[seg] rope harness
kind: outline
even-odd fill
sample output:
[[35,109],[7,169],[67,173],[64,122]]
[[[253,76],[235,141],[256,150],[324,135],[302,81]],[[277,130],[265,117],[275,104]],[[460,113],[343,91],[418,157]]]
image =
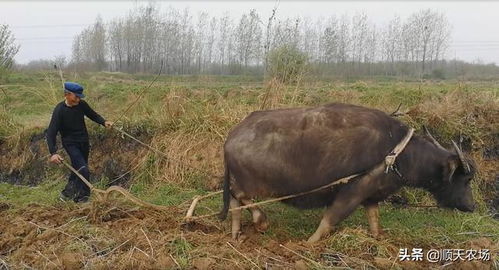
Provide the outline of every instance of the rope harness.
[[406,136],[394,149],[390,154],[385,157],[385,174],[386,174],[391,170],[395,172],[399,177],[403,179],[403,177],[399,171],[398,170],[395,163],[398,156],[405,148],[412,137],[414,132],[414,128],[410,128],[407,135]]
[[[273,202],[280,201],[297,197],[312,193],[341,184],[345,184],[359,176],[364,175],[376,175],[382,171],[379,169],[385,168],[383,173],[387,174],[391,170],[395,171],[394,165],[397,157],[405,148],[412,137],[414,132],[414,128],[410,128],[408,132],[401,142],[385,157],[384,161],[377,165],[366,173],[359,173],[344,177],[322,186],[309,191],[308,191],[267,200],[229,209],[230,212],[253,207]],[[188,222],[217,215],[219,213],[216,213],[193,217],[194,210],[197,203],[202,199],[221,193],[221,191],[217,191],[203,196],[199,196],[195,197],[184,219]]]
[[[384,161],[376,166],[367,173],[358,173],[345,177],[309,191],[284,196],[229,209],[230,212],[234,211],[254,207],[261,205],[297,197],[316,192],[336,185],[349,183],[353,179],[361,175],[368,174],[377,174],[380,167],[384,167],[385,174],[389,172],[389,170],[395,170],[394,165],[397,157],[405,148],[412,137],[414,132],[414,128],[410,128],[408,132],[401,142],[385,157]],[[156,205],[146,202],[138,198],[122,187],[113,185],[105,190],[102,190],[95,187],[82,175],[79,172],[82,168],[78,170],[75,169],[63,159],[62,164],[64,165],[69,169],[88,186],[90,190],[101,196],[106,200],[108,196],[111,192],[118,192],[137,205],[158,210],[169,210],[168,207]],[[195,208],[198,202],[203,199],[222,193],[222,189],[202,196],[195,196],[188,210],[184,220],[188,222],[217,215],[217,213],[194,217],[193,216]],[[151,150],[168,158],[166,154],[148,145],[131,135],[120,129],[113,128]],[[191,167],[197,170],[201,170],[199,168]]]

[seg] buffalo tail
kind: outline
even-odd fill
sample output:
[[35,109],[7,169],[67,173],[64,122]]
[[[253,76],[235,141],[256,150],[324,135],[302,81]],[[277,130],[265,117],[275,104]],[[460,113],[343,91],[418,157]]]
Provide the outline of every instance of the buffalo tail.
[[227,216],[229,208],[230,202],[230,171],[227,164],[226,159],[224,163],[225,169],[223,185],[223,207],[218,216],[220,220],[225,220]]

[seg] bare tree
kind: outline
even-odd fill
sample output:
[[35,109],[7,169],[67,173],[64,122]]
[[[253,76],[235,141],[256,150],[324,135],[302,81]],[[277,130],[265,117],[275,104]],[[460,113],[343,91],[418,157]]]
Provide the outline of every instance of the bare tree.
[[264,76],[266,76],[269,70],[268,69],[269,53],[273,37],[272,36],[272,27],[275,20],[275,18],[279,2],[277,2],[277,3],[274,8],[273,7],[272,13],[268,20],[266,27],[265,37],[264,50],[263,55],[264,53],[264,68]]
[[208,13],[203,12],[198,15],[198,22],[195,31],[195,37],[193,41],[194,43],[193,48],[195,56],[195,60],[197,73],[201,73],[204,68],[204,55],[206,52],[208,32]]
[[106,57],[105,59],[106,51],[106,31],[102,19],[99,15],[94,23],[92,31],[89,36],[89,43],[90,47],[88,52],[91,56],[91,58],[95,63],[98,70],[104,69],[106,65]]
[[66,58],[64,55],[57,55],[59,56],[55,56],[53,62],[58,68],[63,69],[64,69],[67,63]]
[[351,46],[351,41],[352,39],[349,34],[350,32],[350,26],[348,22],[348,18],[344,15],[341,20],[339,25],[338,40],[338,56],[339,60],[343,63],[346,63],[349,59],[349,53]]
[[321,47],[322,55],[321,59],[327,64],[337,63],[339,59],[339,30],[338,23],[336,17],[331,16],[327,22],[324,30],[321,37]]
[[228,64],[228,56],[229,52],[228,51],[229,47],[228,45],[230,37],[231,28],[230,23],[231,25],[231,21],[229,16],[227,12],[220,20],[219,27],[219,38],[217,43],[219,58],[218,62],[222,68],[221,67],[220,71],[223,75],[224,71],[223,67]]
[[159,58],[164,59],[166,64],[165,69],[167,73],[178,73],[178,69],[180,61],[179,52],[180,54],[180,37],[181,33],[180,28],[180,21],[177,20],[180,16],[180,13],[173,9],[168,9],[168,10],[163,19],[160,23],[160,35],[159,42],[160,40]]
[[451,36],[451,26],[450,24],[443,14],[439,14],[439,18],[436,22],[436,28],[435,35],[432,46],[433,50],[433,54],[432,59],[436,61],[440,60],[444,55],[449,45],[450,40]]
[[141,65],[141,71],[146,72],[153,71],[155,66],[159,66],[161,59],[158,59],[158,44],[159,44],[157,36],[158,36],[158,24],[159,19],[158,10],[154,2],[149,2],[147,6],[144,8],[139,9],[140,15],[140,26],[139,31],[143,32],[141,43],[142,59],[140,59]]
[[363,13],[360,13],[353,16],[352,21],[351,35],[352,39],[352,49],[353,63],[357,62],[360,69],[360,64],[363,60],[363,57],[365,52],[367,41],[368,26],[367,15]]
[[114,60],[114,69],[121,71],[123,71],[123,62],[126,56],[125,53],[125,41],[124,28],[124,24],[122,19],[114,19],[110,24],[108,28],[108,41],[109,53],[112,63]]
[[303,21],[300,26],[301,37],[300,44],[300,50],[306,53],[310,62],[315,62],[320,63],[322,62],[321,58],[322,56],[321,41],[323,29],[323,18],[318,18],[313,23],[309,17],[303,19]]
[[103,24],[101,16],[98,16],[94,25],[89,27],[84,30],[77,36],[73,42],[73,61],[80,65],[84,64],[86,68],[90,67],[94,69],[101,70],[106,66],[106,31]]
[[254,61],[253,64],[257,63],[256,61],[260,54],[262,31],[258,24],[260,20],[255,10],[251,10],[249,14],[245,14],[242,16],[238,26],[235,31],[236,43],[238,57],[238,63],[242,65],[246,68]]
[[366,38],[366,50],[365,50],[363,58],[364,58],[364,63],[366,63],[368,67],[368,75],[372,75],[373,74],[372,65],[376,60],[377,59],[378,49],[378,44],[377,31],[375,25],[370,24],[367,29]]
[[14,62],[14,56],[18,53],[20,46],[15,43],[15,39],[13,35],[9,29],[8,25],[4,25],[0,24],[0,68],[11,68]]
[[216,38],[216,30],[218,26],[217,20],[216,18],[212,18],[210,22],[209,29],[209,31],[206,46],[206,54],[205,65],[207,66],[211,66],[213,62],[214,58],[214,46]]
[[421,68],[420,73],[422,77],[426,71],[426,64],[427,60],[435,59],[438,50],[438,55],[440,55],[441,51],[448,44],[449,34],[448,22],[443,14],[427,9],[426,10],[422,10],[411,15],[404,26],[404,32],[406,45],[405,47],[410,53],[412,62],[421,62]]
[[401,60],[400,56],[402,49],[401,42],[402,44],[401,33],[402,29],[401,28],[401,24],[400,17],[396,16],[395,18],[390,21],[382,33],[381,48],[382,61],[390,64],[390,74],[394,75],[395,71],[395,62]]

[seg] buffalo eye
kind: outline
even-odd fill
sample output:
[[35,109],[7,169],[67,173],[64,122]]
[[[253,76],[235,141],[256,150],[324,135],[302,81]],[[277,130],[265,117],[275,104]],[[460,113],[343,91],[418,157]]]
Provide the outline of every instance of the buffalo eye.
[[468,184],[471,182],[472,178],[473,177],[468,177],[465,179],[465,183]]

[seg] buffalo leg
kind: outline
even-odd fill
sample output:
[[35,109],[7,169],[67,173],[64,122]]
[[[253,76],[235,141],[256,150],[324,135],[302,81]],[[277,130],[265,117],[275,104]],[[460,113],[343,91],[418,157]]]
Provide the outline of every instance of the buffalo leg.
[[379,208],[378,203],[365,203],[364,206],[366,210],[366,214],[368,219],[370,230],[373,237],[377,238],[382,235],[383,232],[381,227],[379,223]]
[[[267,229],[269,225],[265,214],[260,208],[255,206],[256,207],[250,207],[249,209],[252,215],[252,219],[256,230],[259,232],[265,232]],[[252,203],[252,201],[248,199],[243,199],[239,200],[245,205],[248,205]]]
[[353,183],[350,183],[341,190],[335,199],[326,210],[318,228],[314,234],[307,241],[311,243],[319,240],[333,230],[336,225],[350,215],[369,195],[369,193],[363,194],[358,191],[363,190],[370,191],[371,175],[369,174],[358,179]]
[[[254,207],[250,207],[247,209],[251,212],[253,222],[256,230],[260,232],[264,232],[268,229],[268,224],[266,216],[262,210],[259,207],[255,206]],[[241,205],[248,205],[253,203],[246,194],[237,184],[233,184],[232,187],[232,193],[235,199],[239,201]]]
[[325,235],[332,231],[332,230],[336,225],[347,217],[366,199],[371,196],[371,193],[375,190],[374,188],[375,180],[384,169],[384,163],[374,168],[367,174],[356,179],[344,186],[332,203],[327,209],[316,232],[308,239],[309,243],[315,242],[321,239]]
[[307,242],[312,243],[316,242],[324,235],[328,234],[333,228],[330,224],[330,223],[326,217],[327,216],[324,216],[320,223],[319,227],[317,229],[312,236],[310,236]]
[[[233,239],[237,239],[241,232],[240,230],[241,228],[241,208],[237,210],[231,211],[231,227],[232,237]],[[230,208],[236,208],[240,206],[241,205],[239,201],[233,197],[231,196],[230,204]]]
[[336,225],[351,214],[357,207],[360,203],[362,199],[354,198],[356,197],[354,193],[342,193],[342,195],[347,195],[338,197],[327,209],[323,217],[317,230],[307,241],[311,243],[320,240],[324,236],[331,232]]

